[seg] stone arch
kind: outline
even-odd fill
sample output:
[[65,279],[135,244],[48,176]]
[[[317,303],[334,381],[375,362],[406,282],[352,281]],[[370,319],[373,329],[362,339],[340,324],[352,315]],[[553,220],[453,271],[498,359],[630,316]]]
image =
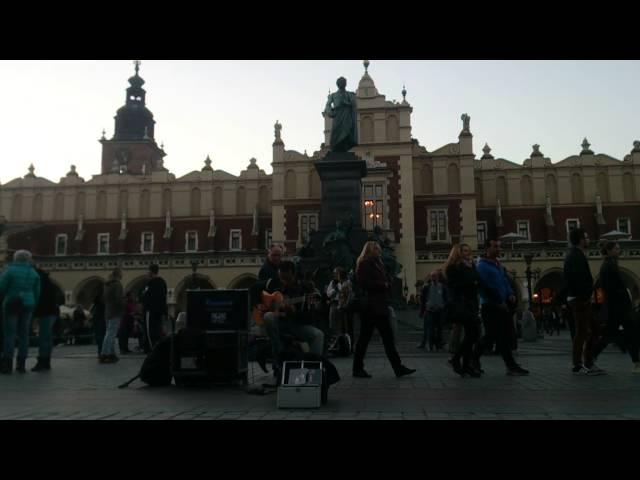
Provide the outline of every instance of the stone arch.
[[79,304],[86,308],[91,306],[97,294],[104,291],[105,278],[96,276],[91,276],[78,284],[74,290],[72,296],[72,303],[75,305]]
[[374,141],[374,129],[373,118],[370,116],[363,116],[361,119],[361,123],[360,127],[361,133],[360,132],[361,139],[361,143],[370,143]]
[[288,170],[285,175],[285,198],[291,199],[296,198],[296,174],[294,170]]
[[532,180],[529,175],[525,175],[521,177],[520,185],[522,205],[533,205],[533,189]]
[[197,273],[195,274],[189,274],[182,279],[174,289],[174,297],[176,300],[176,314],[183,311],[186,311],[187,293],[187,289],[215,289],[217,288],[215,284],[210,278],[211,277]]
[[448,193],[460,193],[460,177],[459,168],[456,163],[450,163],[447,168],[448,184]]
[[138,298],[149,280],[149,276],[145,274],[137,277],[132,280],[128,282],[124,288],[125,296],[129,292],[133,292],[136,298]]
[[399,141],[399,123],[397,115],[389,115],[386,120],[386,135],[387,141]]
[[257,275],[247,273],[240,275],[234,279],[229,283],[228,289],[244,289],[248,288],[255,283],[258,279]]
[[564,288],[565,285],[563,269],[557,267],[553,267],[542,272],[538,280],[533,287],[532,292],[540,294],[540,302],[543,303],[550,304],[555,299],[557,294]]

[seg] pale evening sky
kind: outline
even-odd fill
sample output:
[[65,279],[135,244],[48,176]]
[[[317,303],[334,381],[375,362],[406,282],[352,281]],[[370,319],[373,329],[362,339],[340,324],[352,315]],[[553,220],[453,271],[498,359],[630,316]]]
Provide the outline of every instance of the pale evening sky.
[[[579,152],[583,138],[587,136],[593,151],[622,159],[640,136],[637,118],[640,108],[640,96],[636,84],[640,74],[640,61],[371,61],[369,71],[380,93],[400,102],[403,82],[407,89],[407,101],[413,106],[412,133],[429,152],[456,140],[461,128],[460,114],[469,113],[476,157],[480,158],[485,141],[491,145],[493,156],[520,163],[531,154],[531,145],[539,143],[541,152],[556,162]],[[322,112],[329,88],[334,92],[336,77],[346,76],[349,90],[355,90],[364,70],[361,61],[186,61],[144,60],[139,73],[146,80],[147,104],[156,121],[155,139],[165,144],[165,167],[178,176],[202,168],[205,157],[210,154],[214,167],[237,175],[254,156],[261,168],[270,173],[273,126],[277,119],[283,125],[282,136],[287,149],[312,152],[324,141]],[[0,110],[1,184],[26,174],[30,162],[35,165],[37,175],[57,182],[75,163],[79,174],[87,180],[100,171],[101,147],[98,141],[104,128],[111,139],[116,111],[124,103],[127,80],[133,73],[132,60],[114,61],[0,61]]]

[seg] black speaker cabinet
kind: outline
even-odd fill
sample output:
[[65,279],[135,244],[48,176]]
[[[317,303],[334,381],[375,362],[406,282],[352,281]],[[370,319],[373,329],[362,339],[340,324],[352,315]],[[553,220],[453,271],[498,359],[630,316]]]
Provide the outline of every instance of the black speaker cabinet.
[[231,383],[241,379],[246,385],[248,372],[248,333],[244,331],[227,331],[205,332],[187,329],[176,334],[173,361],[173,373],[177,385],[184,385],[192,383]]

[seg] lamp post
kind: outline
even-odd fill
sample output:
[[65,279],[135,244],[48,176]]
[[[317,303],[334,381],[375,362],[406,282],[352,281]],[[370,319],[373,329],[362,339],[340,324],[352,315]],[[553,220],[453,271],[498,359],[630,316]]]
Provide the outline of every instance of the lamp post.
[[527,281],[527,285],[529,304],[529,310],[532,311],[533,309],[533,305],[532,288],[531,284],[532,278],[532,273],[531,266],[534,255],[530,252],[523,255],[527,267],[525,273]]

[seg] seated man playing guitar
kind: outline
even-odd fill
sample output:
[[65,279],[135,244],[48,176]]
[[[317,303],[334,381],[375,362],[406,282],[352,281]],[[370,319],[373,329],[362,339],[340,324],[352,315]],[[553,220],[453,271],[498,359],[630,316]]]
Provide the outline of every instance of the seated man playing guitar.
[[318,329],[309,324],[309,317],[308,313],[311,300],[297,280],[295,273],[295,265],[289,261],[280,262],[278,271],[279,279],[269,283],[269,291],[274,295],[263,294],[263,299],[268,300],[257,307],[263,313],[262,317],[268,335],[271,341],[274,359],[277,359],[283,349],[281,335],[290,335],[299,341],[306,342],[309,346],[311,353],[321,356],[323,352],[324,342],[324,333]]

